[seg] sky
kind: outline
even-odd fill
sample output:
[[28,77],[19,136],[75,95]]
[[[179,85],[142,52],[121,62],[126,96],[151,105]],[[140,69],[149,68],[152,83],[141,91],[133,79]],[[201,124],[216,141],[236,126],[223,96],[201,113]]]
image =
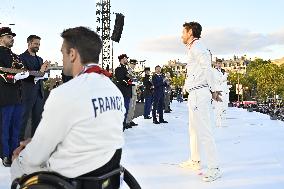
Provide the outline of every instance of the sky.
[[[206,0],[154,0],[111,0],[111,13],[122,13],[125,17],[122,35],[119,43],[114,42],[114,65],[118,64],[117,55],[125,53],[131,58],[139,60],[146,60],[146,66],[164,65],[170,60],[176,60],[185,61],[185,48],[181,41],[182,26],[185,22],[196,21],[202,25],[203,29],[201,37],[206,46],[212,53],[214,57],[229,59],[235,55],[239,56],[246,55],[251,58],[258,57],[265,59],[278,59],[284,57],[284,14],[282,9],[284,6],[284,2],[277,0],[237,0],[216,0],[212,1]],[[29,0],[0,0],[0,21],[2,27],[12,23],[17,24],[11,28],[17,34],[13,50],[17,53],[23,53],[27,47],[26,38],[31,34],[36,34],[42,37],[40,50],[38,54],[47,60],[56,61],[61,65],[62,59],[60,51],[62,41],[60,34],[63,30],[71,27],[82,26],[86,26],[95,30],[97,25],[95,12],[97,0],[51,0],[47,1]],[[111,29],[113,29],[115,17],[115,14],[111,14]]]
[[[283,189],[284,183],[284,139],[284,122],[279,120],[270,120],[269,115],[258,113],[260,112],[249,112],[245,109],[232,107],[227,110],[226,118],[223,123],[224,127],[213,128],[218,154],[222,176],[221,178],[211,183],[203,183],[201,173],[204,174],[206,170],[206,157],[201,146],[201,160],[202,170],[197,172],[180,168],[177,164],[188,159],[189,153],[188,116],[187,102],[178,103],[175,99],[171,105],[172,112],[169,114],[164,114],[164,119],[168,121],[168,124],[164,124],[154,125],[151,119],[145,119],[141,116],[133,120],[139,126],[128,129],[124,132],[125,144],[123,148],[121,164],[135,177],[143,189]],[[10,176],[9,169],[0,164],[0,189],[7,189],[10,185]],[[122,189],[127,189],[125,182]]]

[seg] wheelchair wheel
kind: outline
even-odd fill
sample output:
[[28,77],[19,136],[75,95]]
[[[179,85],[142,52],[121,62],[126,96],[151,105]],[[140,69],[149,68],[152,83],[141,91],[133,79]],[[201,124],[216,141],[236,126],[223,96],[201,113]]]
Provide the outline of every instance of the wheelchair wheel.
[[71,184],[66,181],[64,177],[55,173],[47,172],[38,172],[33,174],[24,176],[22,178],[14,180],[12,184],[11,189],[17,189],[15,188],[24,189],[74,189],[74,188]]
[[127,185],[128,185],[130,189],[141,189],[141,187],[137,181],[134,177],[128,170],[124,168],[124,177],[123,179]]

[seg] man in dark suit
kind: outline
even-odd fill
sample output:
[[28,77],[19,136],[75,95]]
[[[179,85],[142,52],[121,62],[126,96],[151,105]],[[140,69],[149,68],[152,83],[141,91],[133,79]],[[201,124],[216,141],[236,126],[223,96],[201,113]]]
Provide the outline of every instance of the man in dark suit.
[[[153,100],[153,108],[152,112],[153,122],[154,124],[167,123],[169,123],[163,119],[163,114],[164,98],[165,88],[166,84],[165,81],[166,80],[164,76],[161,73],[161,68],[158,64],[155,68],[155,73],[152,78],[152,82],[154,87]],[[156,116],[158,111],[159,117],[159,121],[158,121]]]
[[126,120],[129,108],[130,100],[132,96],[132,81],[127,69],[126,66],[128,62],[128,57],[126,54],[122,54],[119,56],[118,57],[120,64],[115,70],[115,75],[117,83],[116,82],[117,86],[120,90],[123,95],[124,99],[124,103],[125,109],[126,109],[124,123],[123,121],[124,127],[122,128],[127,129],[132,127],[128,124],[126,124]]
[[[41,115],[43,110],[44,102],[44,98],[43,79],[36,80],[38,79],[33,76],[29,76],[27,79],[23,80],[23,86],[22,90],[23,96],[23,106],[22,125],[20,137],[22,141],[24,138],[25,130],[31,113],[31,137],[33,136],[38,125],[41,119]],[[30,71],[36,71],[45,72],[48,67],[49,61],[45,61],[43,64],[43,59],[35,54],[39,51],[41,37],[35,35],[31,35],[27,38],[28,48],[25,52],[20,55],[20,57],[26,69]]]
[[144,92],[145,103],[144,104],[144,119],[151,119],[150,114],[152,105],[153,93],[153,86],[152,81],[150,77],[150,68],[145,68],[145,77],[143,78]]
[[[19,144],[19,140],[18,140],[21,124],[22,105],[21,104],[21,83],[20,79],[27,78],[28,74],[24,77],[20,78],[21,73],[15,74],[10,73],[7,71],[0,71],[0,106],[2,114],[2,132],[1,140],[2,144],[2,162],[5,167],[9,167],[11,164],[11,158],[13,151],[17,148]],[[0,30],[0,65],[3,69],[7,69],[11,68],[16,69],[20,69],[24,68],[24,66],[17,55],[12,52],[11,49],[13,47],[14,41],[15,33],[13,33],[9,27],[2,27]]]

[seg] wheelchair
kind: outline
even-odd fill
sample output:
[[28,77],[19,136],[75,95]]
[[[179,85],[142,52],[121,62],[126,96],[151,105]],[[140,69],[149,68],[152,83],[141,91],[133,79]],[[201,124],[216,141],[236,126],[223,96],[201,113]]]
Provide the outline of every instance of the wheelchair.
[[[130,189],[141,189],[141,187],[137,181],[129,171],[124,168],[125,167],[119,166],[121,167],[112,171],[97,177],[86,177],[68,178],[54,172],[50,172],[44,171],[40,172],[36,172],[29,175],[25,175],[20,178],[16,179],[12,182],[11,189],[86,189],[85,184],[88,183],[87,189],[119,189],[122,179],[127,184]],[[113,184],[120,181],[120,184],[115,184]]]

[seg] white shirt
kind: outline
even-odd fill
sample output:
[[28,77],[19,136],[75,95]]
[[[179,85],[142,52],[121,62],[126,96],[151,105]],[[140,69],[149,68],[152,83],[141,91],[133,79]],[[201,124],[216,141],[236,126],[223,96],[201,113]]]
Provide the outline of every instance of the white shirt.
[[196,87],[200,85],[204,85],[208,84],[210,88],[211,91],[217,91],[218,87],[216,86],[213,71],[211,65],[211,57],[209,52],[203,45],[200,41],[201,40],[196,40],[190,45],[186,47],[188,48],[187,55],[187,77],[185,82],[185,86],[184,86],[186,90]]
[[108,77],[95,73],[89,73],[80,75],[66,83],[51,91],[43,110],[42,119],[38,127],[32,140],[20,154],[18,158],[19,163],[23,172],[28,174],[38,169],[38,167],[47,166],[48,170],[57,172],[69,178],[73,178],[92,171],[106,164],[112,157],[117,149],[121,148],[124,142],[123,135],[123,123],[125,110],[123,97],[120,91]]

